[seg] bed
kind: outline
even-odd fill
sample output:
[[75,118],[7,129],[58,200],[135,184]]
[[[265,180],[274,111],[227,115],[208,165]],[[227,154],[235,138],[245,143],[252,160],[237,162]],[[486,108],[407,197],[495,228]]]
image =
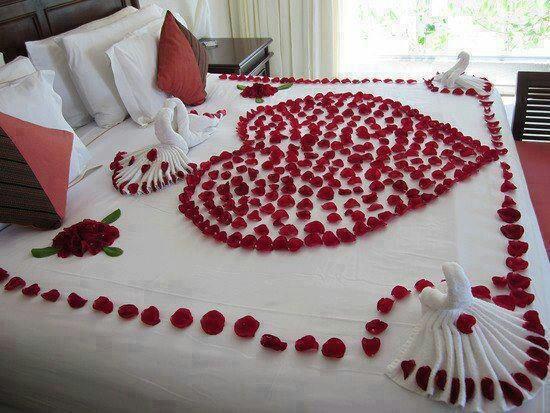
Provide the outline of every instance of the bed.
[[[409,297],[384,318],[392,326],[384,333],[381,350],[374,358],[365,357],[361,345],[366,321],[377,317],[376,302],[399,283],[411,289],[418,279],[441,280],[441,263],[452,260],[462,264],[473,284],[485,285],[495,292],[490,276],[508,273],[505,263],[506,240],[501,236],[494,209],[501,203],[499,162],[491,164],[422,211],[406,215],[385,229],[333,249],[321,248],[303,249],[296,254],[281,252],[264,253],[230,248],[204,236],[178,210],[182,182],[146,196],[122,196],[112,187],[109,166],[118,150],[131,151],[154,142],[153,126],[141,128],[130,119],[93,137],[88,145],[93,161],[104,166],[70,189],[65,225],[87,218],[99,219],[119,207],[123,215],[116,223],[121,235],[117,242],[125,253],[116,259],[106,256],[34,259],[29,249],[48,245],[57,231],[37,231],[12,225],[0,232],[0,267],[39,285],[43,291],[58,288],[63,297],[56,303],[2,291],[0,295],[0,402],[28,411],[233,411],[238,412],[299,411],[449,411],[449,407],[399,388],[383,374],[419,318],[420,304],[416,296]],[[398,100],[489,144],[490,139],[477,98],[433,92],[421,81],[413,84],[390,82],[315,84],[296,84],[268,99],[269,104],[317,93],[359,91]],[[529,247],[527,254],[532,292],[537,296],[533,306],[547,323],[550,312],[550,287],[546,284],[550,267],[499,93],[492,91],[493,110],[502,127],[503,140],[509,152],[506,156],[518,188],[515,193]],[[215,112],[223,107],[228,113],[212,137],[188,153],[195,163],[221,152],[241,146],[235,128],[240,116],[258,105],[240,96],[236,81],[209,74],[207,81],[208,100],[196,108],[198,112]],[[258,344],[263,333],[272,333],[292,343],[305,334],[313,334],[321,343],[333,336],[341,338],[347,345],[345,357],[335,360],[312,354],[267,351]],[[92,302],[97,296],[108,296],[116,306],[131,302],[141,309],[154,305],[160,310],[161,323],[153,327],[95,311],[89,305],[74,311],[64,301],[72,291]],[[199,323],[201,315],[214,308],[223,313],[227,322],[221,335],[205,335]],[[233,322],[249,313],[261,322],[257,336],[246,341],[233,334]],[[169,317],[179,306],[191,309],[195,322],[182,331],[171,326]],[[520,411],[539,412],[547,410],[548,387],[522,406]]]

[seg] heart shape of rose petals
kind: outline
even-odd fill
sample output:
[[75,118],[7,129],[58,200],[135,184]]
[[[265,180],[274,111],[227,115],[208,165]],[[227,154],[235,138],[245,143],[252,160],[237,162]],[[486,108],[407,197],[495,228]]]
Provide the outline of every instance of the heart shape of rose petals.
[[[186,177],[186,185],[180,196],[179,210],[206,235],[233,248],[255,249],[262,252],[277,250],[295,252],[304,247],[332,247],[352,243],[369,232],[381,230],[398,216],[423,208],[453,188],[457,182],[467,179],[488,163],[498,159],[497,151],[462,133],[450,125],[441,123],[408,106],[393,100],[360,92],[336,94],[330,92],[281,102],[273,106],[259,106],[239,118],[237,132],[242,141],[241,147],[233,152],[225,151],[200,164],[197,169]],[[504,208],[499,214],[507,221],[514,221],[519,215],[513,208]]]

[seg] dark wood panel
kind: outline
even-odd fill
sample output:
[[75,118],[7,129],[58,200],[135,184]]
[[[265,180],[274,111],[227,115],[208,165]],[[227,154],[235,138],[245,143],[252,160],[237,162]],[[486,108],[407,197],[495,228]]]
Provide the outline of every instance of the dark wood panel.
[[61,33],[97,19],[105,17],[129,5],[139,8],[139,0],[0,0],[0,52],[4,53],[4,58],[7,62],[20,55],[26,55],[25,42],[44,38]]
[[520,71],[518,74],[515,109],[512,129],[515,140],[530,139],[550,140],[550,127],[546,121],[550,116],[550,73],[546,72],[524,72]]

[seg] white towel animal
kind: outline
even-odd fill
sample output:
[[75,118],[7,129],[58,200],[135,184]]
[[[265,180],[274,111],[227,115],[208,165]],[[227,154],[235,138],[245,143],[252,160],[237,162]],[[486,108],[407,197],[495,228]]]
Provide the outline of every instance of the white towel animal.
[[191,171],[190,160],[187,156],[189,149],[203,142],[211,136],[225,115],[224,109],[213,114],[205,114],[189,113],[184,104],[178,98],[170,98],[165,101],[164,106],[155,117],[154,129],[156,137],[160,144],[154,144],[129,154],[121,151],[110,165],[113,172],[113,186],[123,194],[146,194],[154,191],[185,177],[185,174]]
[[457,263],[447,263],[442,266],[446,281],[443,291],[434,288],[425,288],[419,296],[422,306],[422,317],[396,358],[388,367],[387,375],[399,385],[411,391],[432,399],[462,407],[465,411],[486,412],[506,411],[521,405],[535,395],[543,385],[548,369],[548,342],[544,337],[544,330],[536,311],[513,312],[472,296],[470,283],[463,270]]
[[446,72],[437,74],[433,80],[441,85],[441,86],[449,88],[456,88],[458,87],[466,89],[473,88],[479,93],[484,93],[484,87],[487,82],[485,80],[472,76],[466,75],[465,73],[470,61],[470,56],[467,52],[463,51],[458,54],[458,61],[448,70]]

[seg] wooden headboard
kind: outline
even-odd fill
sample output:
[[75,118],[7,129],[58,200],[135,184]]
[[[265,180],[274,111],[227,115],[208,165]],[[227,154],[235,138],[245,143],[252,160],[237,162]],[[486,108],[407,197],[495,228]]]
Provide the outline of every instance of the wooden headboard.
[[3,54],[6,62],[11,60],[19,55],[26,55],[25,42],[49,37],[69,30],[91,21],[104,17],[130,5],[139,8],[139,0],[0,0],[0,50]]

